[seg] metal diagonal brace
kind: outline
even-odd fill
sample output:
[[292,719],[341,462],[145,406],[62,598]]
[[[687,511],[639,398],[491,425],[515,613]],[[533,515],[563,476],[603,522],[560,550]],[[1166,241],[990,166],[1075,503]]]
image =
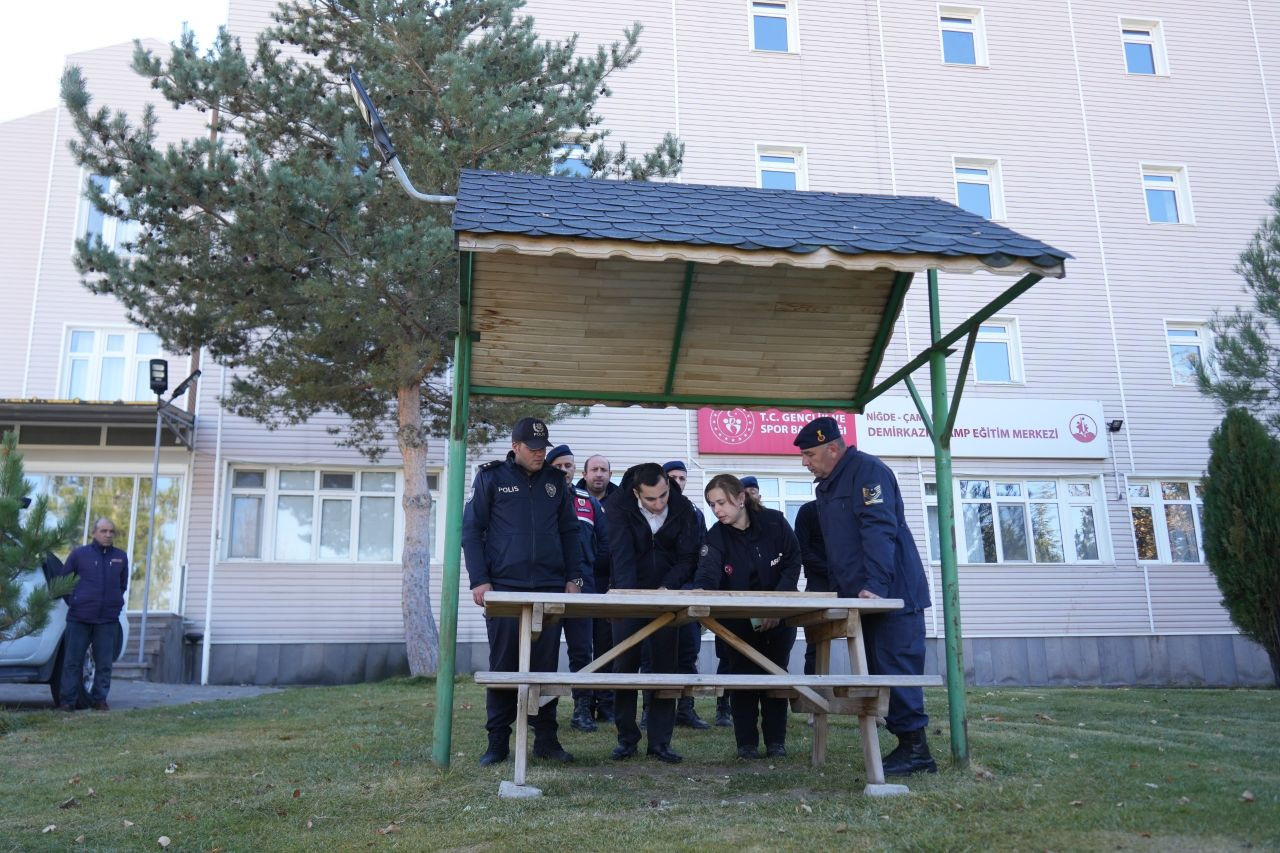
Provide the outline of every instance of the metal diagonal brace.
[[685,273],[682,287],[681,296],[672,343],[667,374],[664,389],[664,393],[668,395],[672,393],[686,319],[689,299],[696,265],[692,262],[687,262],[685,266]]
[[893,285],[863,371],[855,396],[859,398],[863,397],[872,386],[875,376],[884,360],[884,351],[896,321],[899,316],[914,274],[910,272],[899,272],[894,275]]

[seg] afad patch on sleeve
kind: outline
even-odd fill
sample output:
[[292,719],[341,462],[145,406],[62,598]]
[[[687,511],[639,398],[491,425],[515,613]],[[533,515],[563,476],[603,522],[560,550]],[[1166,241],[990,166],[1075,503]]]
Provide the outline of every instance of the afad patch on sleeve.
[[874,484],[876,485],[862,487],[862,493],[865,506],[884,504],[882,484]]

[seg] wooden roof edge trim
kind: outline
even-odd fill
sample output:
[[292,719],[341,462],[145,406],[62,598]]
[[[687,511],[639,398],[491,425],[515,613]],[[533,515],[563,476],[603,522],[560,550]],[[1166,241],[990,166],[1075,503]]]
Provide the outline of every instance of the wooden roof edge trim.
[[917,272],[931,269],[961,273],[983,271],[1004,275],[1022,275],[1031,272],[1047,277],[1065,277],[1064,265],[1060,263],[1052,267],[1038,266],[1024,259],[1016,259],[1006,267],[990,267],[975,256],[945,256],[922,254],[867,253],[856,255],[845,255],[823,248],[804,254],[779,250],[746,250],[720,246],[700,246],[666,243],[642,243],[622,240],[576,239],[569,237],[531,237],[513,234],[458,232],[457,237],[459,251],[483,253],[511,252],[522,255],[547,257],[560,254],[589,259],[620,258],[644,262],[677,261],[707,264],[735,263],[747,266],[769,267],[779,265],[807,268],[834,268],[865,271]]

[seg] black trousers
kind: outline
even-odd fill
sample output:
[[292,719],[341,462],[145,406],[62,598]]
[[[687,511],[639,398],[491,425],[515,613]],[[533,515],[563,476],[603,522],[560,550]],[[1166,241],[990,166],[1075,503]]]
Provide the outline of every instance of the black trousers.
[[[870,673],[888,675],[923,675],[925,659],[925,625],[922,611],[882,613],[861,617]],[[924,711],[923,688],[895,688],[890,689],[889,711],[886,720],[886,728],[895,735],[911,732],[927,727],[929,718]]]
[[[641,646],[648,646],[651,671],[657,673],[672,673],[677,671],[677,629],[668,628],[655,632],[644,643],[632,647],[615,659],[613,672],[618,673],[638,673],[641,666]],[[618,740],[623,746],[634,746],[640,741],[640,732],[636,719],[637,692],[633,690],[617,690],[615,694],[614,709]],[[648,742],[650,746],[670,743],[674,726],[676,700],[653,697],[650,702],[647,724]],[[650,619],[625,619],[613,626],[613,636],[615,645],[642,628]]]
[[[505,617],[501,618],[485,618],[489,644],[489,664],[492,671],[517,671],[519,666],[519,622],[518,618]],[[487,731],[492,735],[509,737],[517,712],[517,691],[509,689],[488,689],[486,693]],[[544,629],[531,645],[530,670],[536,672],[553,672],[557,670],[561,630],[559,621]],[[555,736],[557,731],[557,699],[541,708],[532,722],[536,741]],[[511,587],[494,584],[494,591],[518,591]],[[563,592],[562,587],[538,591]]]
[[[562,620],[565,641],[567,648],[570,672],[577,672],[593,660],[593,618],[587,617],[570,619]],[[593,691],[584,689],[574,689],[572,694],[575,701],[581,698],[591,698]],[[595,593],[594,579],[588,575],[584,580],[583,593]]]
[[[787,699],[769,697],[764,691],[736,690],[730,693],[730,699],[736,744],[740,747],[758,746],[761,733],[765,744],[785,744],[788,709]],[[796,637],[796,628],[781,626],[765,631],[755,631],[749,620],[725,620],[724,625],[775,664],[786,669]],[[764,670],[738,651],[725,644],[729,656],[728,665],[732,674],[764,674]],[[757,712],[759,712],[760,731],[757,731]]]
[[[593,655],[597,658],[611,650],[613,646],[613,627],[607,618],[593,618],[592,623],[592,637]],[[613,691],[595,690],[593,694],[593,703],[597,709],[609,712],[613,711]],[[596,592],[603,594],[609,592],[609,575],[597,575],[594,579],[594,585]]]
[[701,625],[696,622],[691,622],[676,629],[678,633],[677,660],[677,671],[684,674],[695,674],[697,670],[697,660],[701,645]]

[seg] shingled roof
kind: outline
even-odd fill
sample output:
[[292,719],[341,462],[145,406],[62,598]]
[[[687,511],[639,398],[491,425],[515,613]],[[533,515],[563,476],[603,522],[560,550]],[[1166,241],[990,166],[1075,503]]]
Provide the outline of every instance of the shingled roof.
[[945,258],[972,257],[994,271],[1017,263],[1043,269],[1047,275],[1059,275],[1069,254],[933,197],[790,191],[738,187],[555,177],[463,170],[453,221],[455,232],[712,247],[752,252],[761,250],[806,255],[824,250],[843,256],[874,255],[924,255]]

